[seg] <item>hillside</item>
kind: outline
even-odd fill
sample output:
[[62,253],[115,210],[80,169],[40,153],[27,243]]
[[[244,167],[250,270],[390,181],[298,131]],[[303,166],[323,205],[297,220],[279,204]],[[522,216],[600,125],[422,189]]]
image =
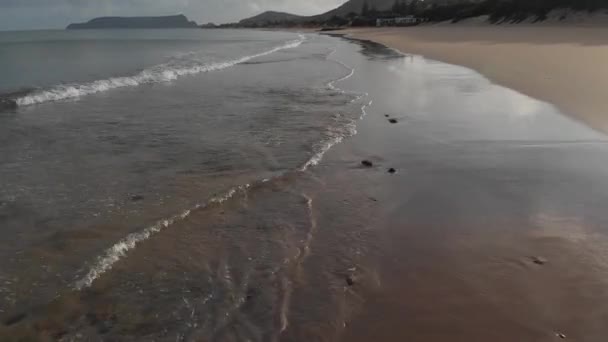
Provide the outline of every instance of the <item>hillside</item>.
[[85,23],[70,24],[67,28],[68,30],[85,29],[134,29],[167,28],[197,28],[198,26],[194,21],[190,21],[183,15],[177,15],[173,16],[149,17],[102,17],[93,19]]
[[314,16],[313,19],[319,19],[330,18],[334,16],[345,17],[352,13],[361,14],[361,11],[365,3],[367,3],[370,9],[374,9],[380,11],[385,11],[391,9],[395,2],[395,0],[350,0],[339,7],[335,9],[320,15]]
[[[361,15],[363,7],[367,3],[368,10],[381,12],[386,11],[390,11],[396,0],[350,0],[339,7],[322,14],[311,16],[299,16],[286,13],[276,12],[265,12],[259,15],[245,19],[238,23],[239,26],[251,27],[252,26],[266,26],[270,23],[291,23],[289,24],[324,22],[336,17],[346,18],[352,14]],[[435,3],[440,4],[449,3],[460,0],[427,0],[423,2],[419,0],[419,3],[430,4]],[[475,2],[480,0],[471,0]],[[406,0],[408,3],[410,0]]]
[[307,18],[305,17],[282,12],[268,11],[250,18],[244,19],[237,23],[241,26],[249,27],[252,26],[262,26],[275,25],[283,23],[292,22],[296,22]]

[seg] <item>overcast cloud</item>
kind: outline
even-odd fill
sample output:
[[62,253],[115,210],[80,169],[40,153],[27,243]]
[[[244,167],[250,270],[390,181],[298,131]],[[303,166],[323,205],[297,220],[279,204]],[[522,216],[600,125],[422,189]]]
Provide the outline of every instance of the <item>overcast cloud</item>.
[[86,21],[94,17],[105,16],[125,16],[185,14],[192,20],[202,23],[213,22],[218,23],[231,22],[269,10],[282,11],[298,14],[307,15],[317,14],[336,7],[347,0],[0,0],[0,30],[42,29],[47,28],[63,28],[70,23]]

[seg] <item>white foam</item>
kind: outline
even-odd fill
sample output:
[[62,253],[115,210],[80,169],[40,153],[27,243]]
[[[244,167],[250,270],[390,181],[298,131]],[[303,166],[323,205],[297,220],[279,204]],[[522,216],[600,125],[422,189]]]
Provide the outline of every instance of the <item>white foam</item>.
[[[309,167],[318,165],[322,160],[326,152],[330,150],[333,146],[342,142],[346,138],[353,136],[357,134],[356,126],[356,122],[349,122],[344,128],[343,130],[335,130],[329,134],[330,138],[321,143],[316,149],[316,153],[300,168],[300,171],[306,171]],[[349,93],[357,96],[350,102],[353,103],[360,100],[370,95],[367,93],[351,92],[338,88],[335,84],[347,80],[355,75],[355,69],[338,60],[330,59],[330,57],[338,50],[334,49],[331,53],[328,54],[327,59],[332,61],[351,71],[347,75],[336,80],[331,81],[326,86],[333,91],[337,91],[343,94]],[[371,99],[370,102],[361,106],[361,113],[359,120],[363,119],[367,115],[366,108],[372,105]]]
[[261,53],[223,62],[190,66],[178,66],[167,63],[159,65],[149,69],[144,70],[137,75],[121,77],[117,77],[80,84],[66,85],[59,85],[47,90],[40,91],[15,99],[18,105],[23,106],[76,98],[119,88],[172,81],[182,76],[191,75],[225,69],[248,61],[256,58],[265,56],[285,49],[289,49],[297,47],[303,43],[306,39],[304,35],[300,35],[299,39],[291,41]]
[[340,129],[336,130],[332,130],[328,132],[329,138],[321,143],[316,148],[317,152],[300,168],[300,171],[306,171],[309,167],[318,165],[322,160],[326,152],[330,150],[333,146],[342,142],[346,138],[353,136],[357,133],[356,129],[356,125],[354,121],[350,122]]
[[[333,146],[342,142],[346,138],[353,136],[357,133],[355,121],[347,123],[342,129],[333,130],[329,132],[329,138],[316,147],[316,152],[300,169],[300,171],[306,171],[309,167],[318,165],[322,160],[326,152],[330,150]],[[333,91],[338,91],[344,94],[348,92],[339,88],[334,84],[347,80],[355,75],[355,69],[337,60],[332,60],[335,62],[350,70],[350,72],[345,76],[330,82],[326,86]],[[370,102],[361,106],[361,113],[359,120],[363,119],[367,115],[366,108],[372,105],[371,99]],[[357,95],[351,102],[352,103],[370,95],[366,93],[362,93],[350,92]],[[335,49],[328,55],[328,59],[336,51]]]
[[247,184],[229,190],[228,192],[221,196],[212,198],[205,204],[198,204],[191,208],[169,218],[161,220],[150,226],[138,232],[130,234],[106,250],[104,254],[100,256],[84,277],[75,282],[74,287],[77,291],[91,286],[95,280],[112,268],[114,264],[127,255],[127,252],[133,249],[140,243],[148,239],[155,234],[172,225],[187,218],[195,210],[207,207],[210,204],[220,204],[230,199],[239,191],[244,191],[251,186]]
[[[350,78],[354,75],[355,71],[354,69],[351,69],[351,72],[347,75],[337,80],[329,82],[327,86],[331,89],[337,91],[341,91],[339,92],[345,93],[345,91],[336,87],[335,88],[335,83],[337,83],[346,80]],[[339,63],[346,67],[346,65],[345,65],[340,62]]]
[[[330,59],[330,58],[333,54],[337,52],[337,49],[334,49],[328,54],[327,59],[332,61],[340,65],[346,69],[351,71],[350,72],[350,73],[343,77],[332,81],[327,84],[327,87],[332,90],[341,92],[342,93],[346,93],[346,91],[335,86],[335,84],[346,80],[352,77],[355,73],[355,69],[351,67],[340,61],[334,59]],[[351,92],[360,96],[356,99],[355,100],[359,99],[362,94],[354,92]],[[367,96],[368,94],[367,93],[362,96]]]
[[372,105],[373,104],[373,100],[370,100],[369,103],[366,104],[361,107],[361,113],[362,113],[359,119],[362,120],[367,114],[367,113],[366,109]]

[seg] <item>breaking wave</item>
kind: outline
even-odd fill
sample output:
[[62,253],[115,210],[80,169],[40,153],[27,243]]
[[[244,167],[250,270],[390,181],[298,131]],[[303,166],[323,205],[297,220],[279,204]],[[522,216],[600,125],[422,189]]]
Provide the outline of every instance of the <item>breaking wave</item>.
[[114,264],[127,255],[127,252],[133,249],[140,243],[148,239],[153,235],[172,225],[189,217],[193,211],[205,208],[214,204],[220,204],[230,199],[239,191],[246,191],[250,186],[250,184],[246,184],[231,189],[221,196],[215,197],[204,204],[196,204],[193,208],[186,210],[179,214],[166,219],[161,220],[150,226],[138,232],[132,233],[116,243],[105,251],[88,271],[85,276],[75,282],[74,287],[77,291],[91,286],[95,280],[112,268]]
[[[310,167],[318,165],[322,160],[326,152],[330,150],[335,145],[340,143],[346,138],[356,135],[357,133],[355,120],[349,120],[344,124],[336,128],[329,129],[326,133],[326,139],[313,148],[315,151],[311,158],[298,170],[305,171]],[[331,59],[330,58],[337,50],[333,50],[327,57],[328,59],[340,65],[346,69],[350,70],[348,74],[343,77],[332,81],[327,84],[327,88],[344,94],[349,93],[355,96],[351,103],[358,101],[370,95],[366,93],[350,92],[337,87],[336,84],[351,78],[355,75],[355,69],[340,61]],[[367,114],[366,109],[373,104],[371,100],[367,103],[362,105],[361,109],[360,121]],[[342,119],[340,115],[336,115],[335,119],[338,120]]]
[[[73,289],[82,290],[89,287],[102,275],[112,269],[113,265],[126,256],[129,251],[135,248],[139,244],[165,229],[189,217],[193,212],[216,204],[220,204],[230,199],[239,192],[246,192],[252,185],[246,184],[231,189],[219,197],[215,197],[203,204],[198,204],[191,208],[169,218],[161,220],[152,225],[147,227],[142,230],[128,235],[110,247],[101,255],[96,260],[85,275],[73,284]],[[314,147],[314,154],[298,171],[305,171],[310,167],[320,163],[325,153],[335,145],[347,138],[357,134],[356,126],[357,120],[348,118],[337,113],[334,118],[340,124],[327,130],[324,139]],[[227,63],[228,66],[239,64],[254,58],[270,54],[280,50],[297,47],[304,41],[305,37],[301,35],[299,40],[291,42],[263,53],[246,57]],[[347,75],[326,85],[332,91],[347,92],[335,86],[335,84],[350,78],[355,74],[355,70],[340,62],[335,61],[350,70]],[[372,100],[362,105],[359,120],[366,116],[366,108],[372,105]],[[368,96],[368,94],[351,92],[355,97],[354,102]],[[273,180],[267,178],[260,181],[264,183]],[[286,321],[282,321],[282,328],[286,328]],[[33,101],[32,95],[21,99],[29,98]],[[312,202],[307,203],[311,206]],[[39,103],[43,101],[30,103]]]
[[15,99],[16,105],[23,106],[37,104],[54,101],[76,98],[119,88],[172,81],[182,76],[191,75],[225,69],[240,64],[244,63],[253,59],[271,54],[282,50],[294,48],[300,46],[306,39],[304,35],[300,35],[299,39],[287,42],[283,45],[274,48],[257,54],[246,56],[236,59],[215,63],[185,66],[173,65],[169,63],[163,64],[144,70],[137,74],[132,76],[117,77],[80,84],[59,85],[46,90],[37,91]]

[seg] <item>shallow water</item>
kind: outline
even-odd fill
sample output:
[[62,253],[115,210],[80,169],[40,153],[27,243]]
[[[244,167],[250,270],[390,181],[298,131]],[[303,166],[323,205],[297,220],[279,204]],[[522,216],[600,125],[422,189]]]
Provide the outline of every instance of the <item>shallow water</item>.
[[[149,44],[155,55],[172,53],[179,57],[183,52],[166,40],[174,36],[183,37],[190,49],[197,48],[196,63],[206,65],[219,55],[229,62],[221,69],[187,73],[179,77],[98,89],[89,93],[90,86],[102,81],[79,79],[68,86],[83,91],[63,100],[66,85],[51,85],[22,96],[18,110],[1,112],[0,187],[2,230],[6,243],[0,249],[3,261],[2,278],[6,280],[2,306],[4,313],[12,307],[28,307],[47,300],[66,287],[80,289],[88,286],[138,243],[209,205],[217,205],[254,183],[315,164],[329,147],[339,140],[354,133],[353,122],[362,114],[358,94],[347,94],[332,86],[332,82],[351,74],[351,69],[329,58],[335,43],[327,38],[294,34],[232,31],[207,32],[171,31],[160,39],[155,31],[132,34],[123,39],[119,31],[112,36],[99,32],[89,33],[83,43],[79,33],[50,33],[86,52],[90,44],[112,45],[102,50],[120,49],[125,44]],[[28,39],[27,47],[52,44],[57,38]],[[137,78],[142,73],[127,73],[120,79]],[[164,72],[189,67],[170,67],[160,63]],[[44,98],[43,103],[31,104],[26,98]],[[52,79],[52,75],[42,76],[41,84]],[[146,54],[135,47],[132,54]],[[46,93],[62,95],[43,97]],[[111,66],[118,70],[124,65]],[[159,65],[141,68],[154,69]]]
[[[530,230],[549,214],[581,218],[600,226],[603,221],[601,211],[590,203],[604,203],[608,190],[604,185],[606,137],[562,115],[551,106],[493,84],[470,70],[397,53],[374,44],[355,43],[316,35],[283,34],[274,44],[281,47],[303,38],[301,43],[218,70],[178,78],[172,81],[124,87],[60,101],[21,106],[16,112],[0,113],[3,142],[0,163],[0,221],[8,243],[0,247],[3,336],[39,336],[67,340],[102,340],[327,341],[366,335],[369,331],[350,328],[370,326],[386,329],[380,322],[399,324],[403,312],[385,306],[393,316],[385,318],[368,303],[377,292],[391,299],[427,320],[428,309],[420,303],[442,293],[420,280],[428,266],[454,258],[445,242],[479,231],[512,232]],[[483,288],[486,278],[463,272],[454,278],[470,280],[469,288]],[[416,339],[426,323],[412,319],[403,336]],[[420,295],[420,301],[409,300],[400,290],[418,282],[408,290]],[[375,168],[360,168],[361,159],[373,160]],[[499,277],[505,270],[492,268],[483,274]],[[438,272],[454,283],[448,266]],[[241,33],[267,39],[267,32]],[[447,310],[463,308],[458,304],[437,306]],[[386,172],[388,166],[398,169],[394,176]],[[389,124],[385,114],[399,121]]]

